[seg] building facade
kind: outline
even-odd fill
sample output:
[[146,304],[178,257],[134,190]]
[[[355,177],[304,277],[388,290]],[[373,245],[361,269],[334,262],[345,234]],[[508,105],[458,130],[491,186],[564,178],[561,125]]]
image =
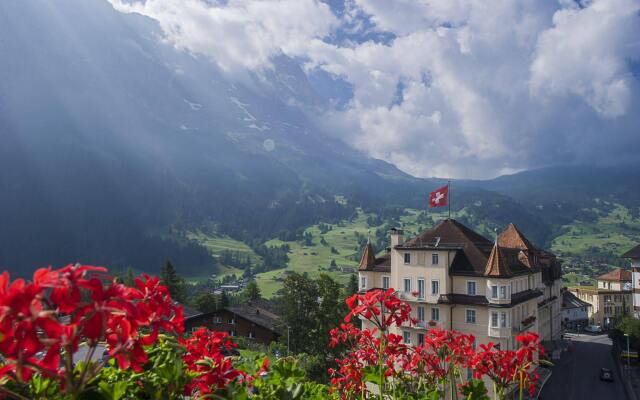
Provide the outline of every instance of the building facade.
[[549,313],[545,326],[550,340],[556,331],[559,338],[561,326],[559,291],[554,299],[556,278],[560,279],[560,267],[553,255],[535,248],[512,224],[493,242],[452,219],[447,219],[417,236],[405,241],[402,230],[391,230],[391,246],[382,257],[376,257],[370,243],[366,247],[359,266],[359,283],[361,292],[377,288],[394,288],[402,299],[412,306],[412,316],[418,324],[399,327],[395,333],[402,335],[407,344],[419,344],[423,341],[426,330],[435,327],[473,334],[479,344],[492,342],[504,349],[516,347],[515,337],[525,331],[540,333],[540,313]]
[[628,270],[619,268],[596,278],[596,285],[591,287],[581,286],[568,289],[581,300],[586,302],[591,305],[589,317],[589,323],[601,326],[606,329],[612,325],[616,317],[632,314],[633,300],[631,287],[632,273]]
[[581,300],[568,290],[564,289],[562,291],[562,323],[564,328],[570,330],[581,330],[589,324],[589,319],[591,304]]
[[206,327],[213,330],[226,332],[233,337],[242,337],[253,340],[259,343],[267,344],[277,340],[280,334],[277,329],[279,317],[268,310],[258,307],[247,305],[245,306],[234,306],[228,307],[212,312],[198,314],[185,318],[185,331],[192,331],[200,327]]
[[627,258],[631,261],[632,283],[632,296],[633,314],[635,318],[640,318],[640,245],[638,245],[633,248],[622,255],[623,258]]

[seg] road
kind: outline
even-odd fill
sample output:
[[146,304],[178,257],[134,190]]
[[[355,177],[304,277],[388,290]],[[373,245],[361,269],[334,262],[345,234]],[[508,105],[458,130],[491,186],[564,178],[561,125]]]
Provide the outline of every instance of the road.
[[[606,335],[597,335],[581,334],[572,336],[571,340],[573,349],[563,355],[561,360],[555,362],[552,375],[544,387],[540,396],[541,400],[609,400],[627,400],[626,394],[614,365],[614,361],[611,354],[611,340]],[[600,381],[599,376],[600,369],[604,367],[613,370],[615,382],[611,383]]]

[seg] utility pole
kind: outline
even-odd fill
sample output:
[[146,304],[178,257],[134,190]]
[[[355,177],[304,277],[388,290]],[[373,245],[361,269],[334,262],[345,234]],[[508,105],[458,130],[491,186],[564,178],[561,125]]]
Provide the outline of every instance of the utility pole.
[[291,326],[287,325],[287,356],[290,356],[290,327]]
[[629,334],[626,334],[625,332],[624,336],[626,337],[627,349],[627,375],[631,374],[630,373],[630,353],[629,338]]

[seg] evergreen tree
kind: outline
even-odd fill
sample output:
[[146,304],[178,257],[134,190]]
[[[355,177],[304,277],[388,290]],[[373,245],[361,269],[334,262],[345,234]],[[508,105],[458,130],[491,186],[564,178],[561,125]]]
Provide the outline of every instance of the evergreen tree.
[[131,287],[135,286],[135,282],[134,281],[135,277],[133,269],[130,265],[127,269],[123,282],[125,286]]
[[230,300],[226,292],[223,291],[220,296],[218,300],[218,309],[221,309],[229,306],[230,302]]
[[250,282],[249,282],[245,288],[242,294],[242,297],[245,302],[248,302],[257,300],[261,298],[261,292],[259,287],[256,281],[255,280]]
[[357,275],[353,273],[350,277],[349,281],[347,284],[346,289],[345,287],[347,297],[351,296],[356,293],[357,293],[359,289],[358,286],[358,282]]
[[198,310],[204,313],[216,311],[218,310],[219,302],[219,297],[211,293],[201,293],[196,299],[194,304],[197,309]]
[[161,271],[160,278],[163,285],[167,286],[173,300],[184,303],[186,299],[186,291],[184,279],[178,275],[170,261],[167,261],[163,267]]

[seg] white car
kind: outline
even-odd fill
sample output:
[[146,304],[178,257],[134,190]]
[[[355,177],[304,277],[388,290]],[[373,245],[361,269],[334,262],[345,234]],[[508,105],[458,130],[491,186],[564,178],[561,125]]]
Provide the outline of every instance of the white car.
[[593,333],[602,333],[602,329],[600,325],[589,325],[584,328],[585,331]]

